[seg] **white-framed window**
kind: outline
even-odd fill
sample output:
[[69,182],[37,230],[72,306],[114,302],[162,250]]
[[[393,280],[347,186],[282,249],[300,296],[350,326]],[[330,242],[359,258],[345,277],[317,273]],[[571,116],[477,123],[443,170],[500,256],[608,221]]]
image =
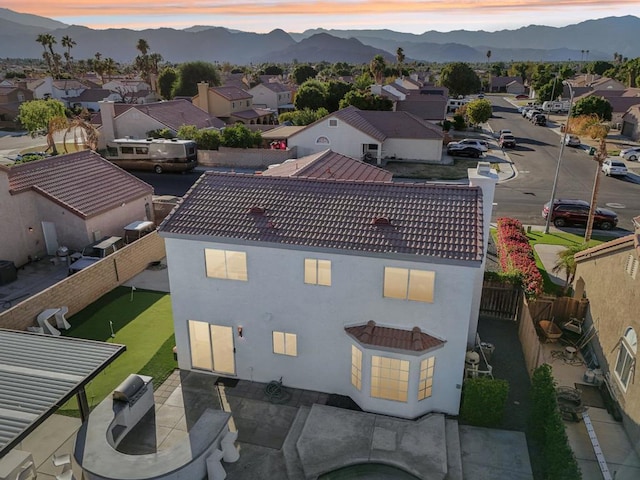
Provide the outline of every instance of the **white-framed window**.
[[205,255],[206,273],[207,277],[212,278],[246,281],[248,280],[246,257],[246,253],[244,252],[215,249],[205,249]]
[[316,139],[316,144],[328,144],[330,143],[329,139],[325,136],[321,136]]
[[433,379],[435,363],[435,357],[432,356],[421,361],[420,368],[420,373],[418,389],[418,400],[422,400],[426,398],[429,398],[432,394]]
[[334,118],[328,120],[328,126],[331,127],[337,127],[338,125],[338,120]]
[[359,390],[361,390],[362,386],[362,351],[358,348],[352,344],[351,367],[351,384]]
[[394,298],[433,303],[434,299],[434,294],[435,272],[429,271],[392,267],[385,267],[384,272],[384,285],[383,296],[387,298]]
[[628,258],[626,263],[625,268],[626,273],[630,275],[633,279],[636,279],[637,273],[639,269],[640,265],[639,266],[640,263],[638,259],[632,254],[630,254]]
[[628,327],[625,332],[625,335],[620,339],[619,344],[618,354],[615,367],[615,374],[625,392],[627,390],[629,383],[633,381],[637,349],[637,336],[635,331],[632,327]]
[[409,373],[409,361],[394,358],[378,356],[372,356],[371,365],[371,397],[404,402],[407,402],[408,395]]
[[304,283],[309,284],[327,286],[331,286],[331,260],[325,260],[305,258],[304,265]]
[[274,331],[272,332],[273,344],[273,352],[276,354],[292,356],[297,356],[297,335],[292,333]]

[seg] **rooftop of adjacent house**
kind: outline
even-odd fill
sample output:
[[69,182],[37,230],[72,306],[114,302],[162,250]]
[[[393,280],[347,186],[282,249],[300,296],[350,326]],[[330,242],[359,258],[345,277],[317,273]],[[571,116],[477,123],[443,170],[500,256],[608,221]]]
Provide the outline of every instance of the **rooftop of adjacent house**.
[[319,178],[332,178],[346,180],[373,181],[380,182],[391,181],[392,173],[377,167],[332,151],[329,149],[315,154],[295,159],[288,160],[281,164],[271,167],[262,173],[262,176],[300,177]]
[[255,109],[250,109],[231,113],[231,116],[247,120],[256,119],[265,116],[274,114],[271,110],[257,108],[253,108]]
[[404,350],[415,352],[422,352],[432,349],[445,343],[444,341],[423,332],[417,326],[410,330],[379,326],[372,320],[365,324],[349,327],[345,327],[345,331],[350,335],[363,344],[367,345]]
[[263,140],[285,139],[305,128],[304,126],[294,126],[280,125],[268,130],[263,132],[262,135]]
[[276,93],[290,92],[291,90],[289,87],[279,82],[275,81],[271,82],[264,82],[258,85],[262,85],[266,88]]
[[176,238],[207,237],[215,241],[233,239],[248,242],[344,250],[363,253],[421,255],[450,261],[479,262],[483,257],[483,197],[481,188],[464,185],[421,184],[280,177],[212,172],[207,172],[202,175],[175,210],[164,220],[159,229],[163,236]]
[[214,92],[217,94],[230,101],[247,99],[251,99],[253,96],[246,91],[242,89],[235,86],[224,86],[220,87],[209,87],[209,90]]
[[[185,99],[174,100],[150,103],[139,105],[118,103],[114,104],[114,109],[116,117],[133,108],[143,113],[165,125],[176,132],[182,125],[194,125],[198,128],[207,128],[211,127],[219,129],[225,126],[223,121],[205,112]],[[91,124],[102,125],[102,119],[101,112],[99,112],[91,118]]]
[[85,84],[77,80],[69,79],[63,80],[53,80],[52,86],[60,90],[67,90],[86,89],[87,87]]
[[640,233],[633,234],[618,238],[612,240],[579,252],[574,255],[575,261],[578,262],[588,260],[595,256],[607,254],[631,248],[635,249],[637,255],[640,259]]
[[104,159],[94,152],[87,150],[43,159],[9,167],[0,166],[0,170],[8,173],[10,194],[17,194],[30,190],[37,192],[82,218],[88,218],[102,213],[129,201],[153,194],[153,187]]
[[103,100],[110,96],[115,92],[105,89],[87,89],[81,92],[80,95],[73,97],[66,97],[65,100],[69,102],[95,102]]
[[14,448],[34,429],[57,410],[57,408],[74,395],[127,348],[123,345],[64,337],[54,337],[49,335],[0,329],[0,391],[4,392],[0,417],[0,458]]
[[[335,112],[330,115],[343,121],[380,141],[384,141],[387,138],[441,139],[444,135],[441,128],[423,120],[408,112],[400,111],[370,111],[360,110],[355,107],[351,106]],[[324,118],[313,124],[324,121]]]

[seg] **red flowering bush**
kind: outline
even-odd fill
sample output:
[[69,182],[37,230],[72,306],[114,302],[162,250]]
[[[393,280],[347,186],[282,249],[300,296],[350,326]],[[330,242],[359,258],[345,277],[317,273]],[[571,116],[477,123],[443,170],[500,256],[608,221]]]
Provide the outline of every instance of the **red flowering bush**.
[[497,252],[502,271],[508,274],[516,274],[520,277],[525,294],[530,298],[535,297],[543,292],[543,279],[541,274],[536,265],[533,251],[520,221],[510,218],[499,218],[497,221]]

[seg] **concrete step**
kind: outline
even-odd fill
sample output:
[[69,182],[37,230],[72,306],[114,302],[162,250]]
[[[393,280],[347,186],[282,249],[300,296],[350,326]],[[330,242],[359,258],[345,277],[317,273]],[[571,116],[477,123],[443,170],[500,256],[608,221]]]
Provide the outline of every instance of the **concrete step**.
[[310,411],[310,407],[300,406],[283,444],[282,448],[288,479],[293,480],[304,479],[305,475],[297,449],[297,443]]
[[447,418],[445,421],[446,444],[447,456],[447,480],[463,480],[462,457],[458,421],[455,419],[451,419]]

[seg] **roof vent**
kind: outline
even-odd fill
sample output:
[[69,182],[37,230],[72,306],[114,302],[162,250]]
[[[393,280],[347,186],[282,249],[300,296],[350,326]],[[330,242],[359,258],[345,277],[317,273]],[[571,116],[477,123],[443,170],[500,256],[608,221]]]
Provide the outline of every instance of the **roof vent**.
[[412,341],[412,345],[415,350],[422,350],[423,348],[422,339],[421,335],[422,333],[419,327],[418,328],[417,326],[412,329],[412,333],[411,337]]
[[253,206],[249,209],[249,213],[259,215],[261,215],[265,213],[265,208],[261,206]]
[[372,222],[373,225],[391,225],[391,222],[389,218],[387,217],[375,217]]

